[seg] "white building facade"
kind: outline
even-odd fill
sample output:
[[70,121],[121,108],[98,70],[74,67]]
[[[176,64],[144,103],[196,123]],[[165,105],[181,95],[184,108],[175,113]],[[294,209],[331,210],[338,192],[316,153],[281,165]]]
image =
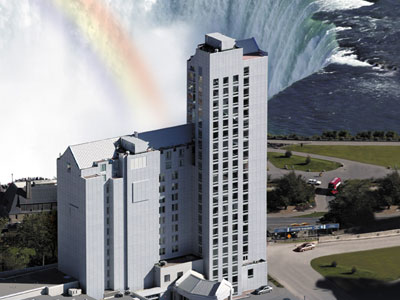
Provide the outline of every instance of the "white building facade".
[[[195,55],[188,60],[188,75],[187,124],[179,126],[78,145],[70,146],[57,161],[58,191],[59,269],[79,280],[83,289],[88,295],[98,299],[104,298],[104,290],[132,290],[140,298],[170,298],[173,291],[173,299],[212,297],[216,299],[256,288],[267,283],[266,238],[267,74],[268,63],[266,53],[260,50],[253,39],[238,41],[215,33],[207,35],[205,43],[198,46]],[[204,289],[187,289],[188,281],[219,291],[213,295],[200,295],[195,291]]]

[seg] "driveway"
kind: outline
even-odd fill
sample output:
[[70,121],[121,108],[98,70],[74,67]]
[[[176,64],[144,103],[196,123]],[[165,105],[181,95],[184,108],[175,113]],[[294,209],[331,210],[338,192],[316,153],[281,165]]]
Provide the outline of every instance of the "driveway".
[[[322,289],[316,286],[317,281],[325,279],[320,274],[312,269],[310,262],[313,258],[327,255],[388,247],[396,246],[400,245],[400,236],[394,237],[386,237],[361,240],[336,242],[320,244],[313,250],[300,253],[292,251],[296,244],[278,244],[268,243],[268,261],[269,265],[268,270],[269,274],[280,282],[292,293],[301,299],[314,300],[333,300],[337,299],[332,292],[333,287],[331,283],[327,282],[327,289]],[[354,300],[349,295],[336,289],[334,293],[342,300]]]

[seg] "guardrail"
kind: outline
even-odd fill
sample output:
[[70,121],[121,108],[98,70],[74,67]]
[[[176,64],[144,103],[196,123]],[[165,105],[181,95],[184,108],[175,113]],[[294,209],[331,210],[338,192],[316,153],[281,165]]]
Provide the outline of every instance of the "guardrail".
[[319,243],[333,242],[342,241],[349,241],[353,240],[366,239],[384,237],[396,236],[400,236],[400,229],[397,229],[393,230],[383,231],[377,232],[358,234],[346,234],[334,236],[323,236],[319,237]]

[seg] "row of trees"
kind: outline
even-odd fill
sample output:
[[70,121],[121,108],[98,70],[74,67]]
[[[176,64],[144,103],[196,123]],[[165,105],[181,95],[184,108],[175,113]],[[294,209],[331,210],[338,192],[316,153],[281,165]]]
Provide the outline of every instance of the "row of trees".
[[272,211],[282,209],[287,209],[287,206],[291,205],[296,206],[299,208],[305,208],[309,206],[314,200],[315,192],[314,188],[306,183],[305,179],[300,175],[296,175],[294,171],[284,175],[275,182],[275,189],[269,192],[267,196],[267,206],[269,211]]
[[342,228],[359,227],[366,227],[374,221],[374,212],[390,207],[392,205],[400,205],[400,177],[399,172],[395,171],[382,178],[373,183],[372,180],[355,180],[347,181],[339,191],[335,199],[329,203],[329,212],[323,217],[322,221],[326,223],[330,222],[339,223]]
[[[0,241],[0,270],[11,270],[57,262],[57,215],[56,211],[49,212],[28,215],[24,218],[22,223],[17,226],[15,230],[7,231],[1,234]],[[9,221],[3,218],[0,222],[0,228],[4,228],[5,224]]]
[[268,134],[268,139],[277,139],[300,140],[345,140],[352,141],[350,140],[367,141],[400,141],[400,135],[393,131],[365,131],[357,133],[353,136],[349,131],[345,130],[333,131],[325,131],[320,135],[307,136],[303,136],[295,134],[285,135],[278,135]]

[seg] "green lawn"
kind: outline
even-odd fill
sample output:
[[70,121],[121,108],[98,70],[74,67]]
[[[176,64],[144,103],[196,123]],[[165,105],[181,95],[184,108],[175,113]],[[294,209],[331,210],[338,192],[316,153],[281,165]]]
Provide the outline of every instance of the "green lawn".
[[303,145],[303,148],[299,145],[291,145],[284,148],[293,151],[316,154],[346,159],[359,162],[366,163],[388,167],[400,167],[400,146],[361,146],[339,145]]
[[306,157],[304,157],[293,155],[289,158],[286,158],[283,153],[273,152],[268,152],[268,158],[271,163],[278,168],[284,169],[286,164],[287,168],[292,170],[292,165],[295,170],[305,171],[309,170],[312,172],[320,172],[324,170],[327,171],[333,170],[338,168],[341,166],[339,163],[335,162],[317,159],[311,158],[311,162],[309,164],[305,164]]
[[[372,250],[348,253],[320,257],[312,260],[311,265],[315,270],[325,277],[339,277],[353,279],[357,279],[361,278],[366,279],[372,279],[384,281],[392,281],[400,278],[400,246],[396,247],[386,248]],[[337,265],[335,268],[330,266],[333,261],[336,261]],[[351,275],[351,270],[353,266],[356,268],[356,272]]]

